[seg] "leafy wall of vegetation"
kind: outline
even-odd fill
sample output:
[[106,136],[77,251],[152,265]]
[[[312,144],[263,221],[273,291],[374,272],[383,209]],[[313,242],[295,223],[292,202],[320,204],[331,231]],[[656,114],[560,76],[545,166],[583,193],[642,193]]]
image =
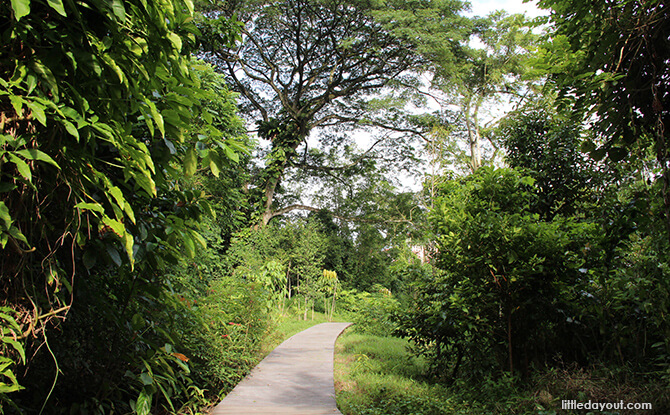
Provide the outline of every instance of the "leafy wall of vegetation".
[[[536,22],[498,12],[484,18],[465,18],[461,1],[388,1],[310,0],[194,2],[187,0],[9,0],[0,9],[0,413],[196,413],[231,388],[257,360],[264,336],[288,316],[310,319],[316,311],[355,320],[358,333],[368,336],[400,335],[410,339],[428,389],[443,391],[486,383],[492,400],[539,385],[573,397],[569,379],[595,367],[618,374],[611,382],[650,384],[649,391],[665,387],[670,379],[670,245],[670,166],[668,159],[667,9],[663,2],[544,1],[554,25],[543,39],[535,34]],[[417,171],[420,150],[430,159],[431,174],[425,175],[423,192],[399,192],[396,169]],[[440,405],[430,395],[399,399],[379,392],[379,402],[440,413]],[[495,124],[482,121],[487,104],[500,103],[505,95],[517,108]],[[354,146],[350,129],[363,128],[374,137],[366,150]],[[418,115],[404,110],[408,102],[420,108],[432,98],[441,109]],[[482,411],[525,411],[526,406],[478,404]],[[429,264],[421,263],[409,250],[413,243],[429,251]],[[465,393],[448,408],[466,408],[475,397]],[[320,189],[312,207],[302,202],[309,189]],[[252,124],[258,126],[259,143],[245,135]],[[423,91],[423,73],[431,73],[430,92]],[[311,148],[310,133],[317,135],[322,147]],[[486,49],[471,46],[476,37]]]

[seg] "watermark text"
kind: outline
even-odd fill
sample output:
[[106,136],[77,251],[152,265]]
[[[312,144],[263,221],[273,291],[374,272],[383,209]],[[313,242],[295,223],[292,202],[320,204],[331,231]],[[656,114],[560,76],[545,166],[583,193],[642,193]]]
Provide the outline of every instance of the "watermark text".
[[561,400],[561,409],[566,410],[574,409],[578,410],[582,409],[591,410],[607,411],[612,410],[652,410],[652,403],[626,403],[623,401],[613,403],[611,402],[606,403],[600,402],[593,402],[589,400],[588,402],[578,402],[575,400]]

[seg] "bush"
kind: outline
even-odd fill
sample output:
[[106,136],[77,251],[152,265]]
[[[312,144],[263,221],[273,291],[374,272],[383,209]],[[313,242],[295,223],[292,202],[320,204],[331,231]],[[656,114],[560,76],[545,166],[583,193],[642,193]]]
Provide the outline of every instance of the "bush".
[[372,293],[368,292],[360,292],[356,290],[343,290],[339,295],[338,304],[341,310],[348,312],[353,320],[354,325],[353,330],[360,333],[364,333],[372,335],[390,335],[396,330],[397,326],[394,319],[394,315],[399,309],[400,303],[389,290],[379,285],[374,285]]
[[417,284],[416,298],[407,313],[400,318],[401,333],[414,340],[419,351],[431,357],[440,375],[453,378],[459,371],[477,377],[502,370],[527,372],[531,364],[548,361],[555,353],[576,348],[570,341],[571,319],[575,286],[583,276],[579,271],[584,261],[581,251],[595,230],[593,225],[557,215],[549,223],[530,210],[536,196],[533,179],[510,169],[482,168],[470,177],[444,183],[436,200],[432,220],[437,237],[437,254],[435,264],[439,271],[433,276],[425,276]]

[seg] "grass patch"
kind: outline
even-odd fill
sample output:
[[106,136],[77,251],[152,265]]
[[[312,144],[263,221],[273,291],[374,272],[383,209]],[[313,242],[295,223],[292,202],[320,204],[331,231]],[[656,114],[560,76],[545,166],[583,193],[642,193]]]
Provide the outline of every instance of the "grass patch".
[[411,355],[407,350],[408,342],[398,338],[346,332],[336,342],[335,369],[335,383],[338,407],[344,415],[385,415],[436,414],[453,413],[457,405],[447,388],[427,381],[424,377],[428,364],[422,359]]
[[[408,350],[409,343],[403,339],[362,334],[348,329],[337,341],[335,351],[335,384],[337,403],[343,415],[478,415],[489,414],[548,415],[579,414],[626,415],[630,414],[663,415],[670,413],[670,398],[666,384],[657,380],[631,377],[632,371],[621,368],[615,371],[603,368],[581,369],[576,367],[560,369],[553,368],[537,371],[533,378],[522,383],[517,379],[504,375],[474,383],[457,380],[451,387],[438,383],[424,375],[428,369],[426,361],[411,354]],[[649,402],[653,404],[653,410],[641,411],[628,410],[611,412],[566,410],[561,410],[561,400],[574,400],[581,402],[640,403]]]

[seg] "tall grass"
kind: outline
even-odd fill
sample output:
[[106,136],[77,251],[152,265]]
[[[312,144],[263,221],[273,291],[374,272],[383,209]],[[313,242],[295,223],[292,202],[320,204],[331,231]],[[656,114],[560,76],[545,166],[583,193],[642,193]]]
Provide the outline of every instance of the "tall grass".
[[338,406],[343,415],[452,415],[507,414],[540,415],[583,414],[588,411],[561,410],[561,401],[570,399],[585,403],[589,401],[600,402],[653,403],[653,410],[643,411],[595,412],[604,415],[625,415],[629,414],[662,415],[670,413],[670,397],[667,386],[648,380],[631,377],[632,371],[621,368],[617,370],[593,367],[589,370],[574,368],[553,368],[537,369],[532,379],[522,380],[507,376],[503,373],[475,384],[459,380],[449,385],[442,384],[423,374],[428,373],[428,363],[410,352],[408,342],[403,339],[358,333],[352,327],[341,336],[336,345],[335,368],[335,382]]

